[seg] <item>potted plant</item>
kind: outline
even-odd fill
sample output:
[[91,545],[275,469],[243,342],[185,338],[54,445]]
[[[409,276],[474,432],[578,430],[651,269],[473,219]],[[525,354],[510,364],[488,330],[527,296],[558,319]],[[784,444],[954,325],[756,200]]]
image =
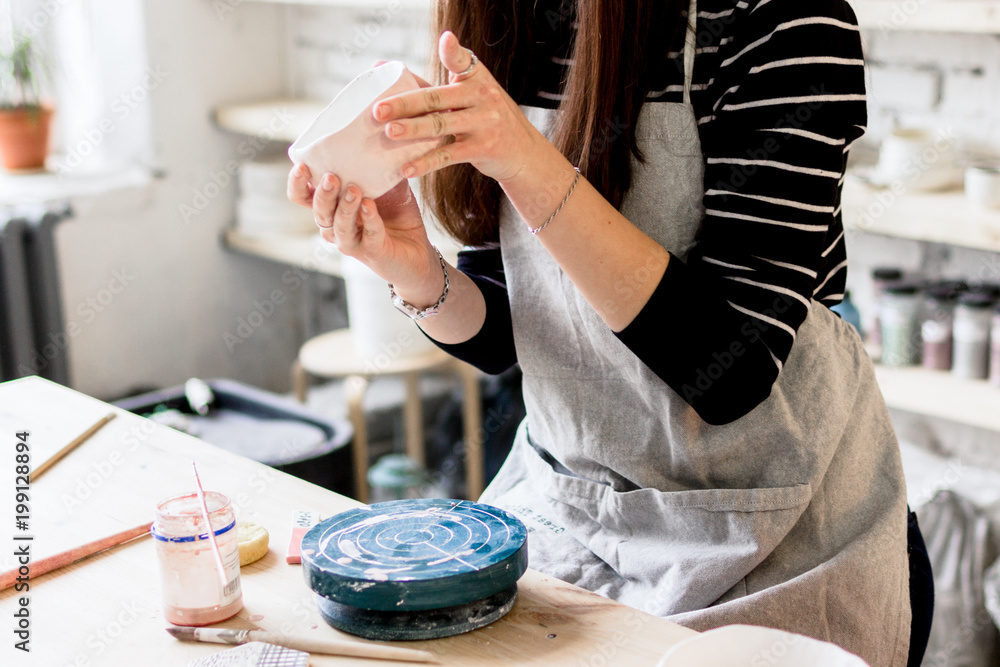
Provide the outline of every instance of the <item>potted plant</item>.
[[7,170],[29,170],[43,168],[47,156],[53,108],[42,101],[40,90],[43,64],[38,57],[31,38],[23,37],[15,39],[11,51],[0,52],[0,162]]

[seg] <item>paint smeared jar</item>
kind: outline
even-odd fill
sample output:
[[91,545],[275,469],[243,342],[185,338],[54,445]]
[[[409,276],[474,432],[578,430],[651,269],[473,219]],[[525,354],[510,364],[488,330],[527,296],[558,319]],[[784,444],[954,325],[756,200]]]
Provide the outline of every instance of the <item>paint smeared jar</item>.
[[224,565],[227,584],[222,588],[208,530],[203,519],[198,496],[194,493],[170,497],[157,505],[152,531],[159,559],[165,619],[177,625],[194,626],[209,625],[232,617],[243,608],[236,522],[229,498],[218,492],[206,492],[205,497],[210,520]]

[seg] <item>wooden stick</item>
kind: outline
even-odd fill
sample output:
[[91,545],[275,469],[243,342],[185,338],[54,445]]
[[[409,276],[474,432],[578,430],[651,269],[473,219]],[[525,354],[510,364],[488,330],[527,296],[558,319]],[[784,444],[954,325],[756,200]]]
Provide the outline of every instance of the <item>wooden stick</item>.
[[273,632],[254,630],[240,630],[220,628],[169,626],[166,631],[181,641],[192,641],[239,645],[249,642],[264,642],[307,652],[331,655],[426,663],[438,662],[434,654],[421,650],[382,645],[365,642],[334,640],[305,635],[291,635],[281,632]]
[[115,417],[116,413],[109,413],[79,436],[48,459],[32,471],[30,479],[33,483],[38,479],[56,463],[66,455],[87,440],[96,433]]
[[[121,532],[30,563],[30,578],[33,579],[81,560],[100,552],[150,533],[151,522],[147,522],[140,525]],[[19,575],[19,567],[15,568],[0,575],[0,591],[10,587],[16,582]]]
[[225,594],[225,590],[228,584],[227,576],[215,534],[215,530],[212,525],[203,488],[197,470],[195,462],[191,460],[196,486],[197,494],[202,512],[202,516],[206,524],[206,528],[220,579],[220,605]]

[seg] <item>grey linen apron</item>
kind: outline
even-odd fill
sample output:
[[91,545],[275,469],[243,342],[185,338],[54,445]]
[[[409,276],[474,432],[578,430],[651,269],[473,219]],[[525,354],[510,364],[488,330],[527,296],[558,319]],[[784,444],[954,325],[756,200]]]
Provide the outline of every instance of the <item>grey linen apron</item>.
[[[904,479],[895,435],[869,360],[852,328],[814,300],[769,398],[740,420],[719,427],[704,423],[691,407],[618,340],[505,200],[501,218],[501,245],[527,411],[508,459],[481,499],[519,514],[529,528],[529,564],[539,571],[697,630],[742,622],[783,629],[837,643],[875,665],[906,665],[910,623]],[[647,162],[633,162],[633,182],[621,210],[628,219],[682,261],[694,244],[703,214],[703,155],[689,94],[693,59],[693,39],[685,49],[684,103],[647,103],[641,111],[636,136]],[[549,137],[555,111],[523,107],[535,126]],[[669,313],[664,313],[664,326],[685,326]],[[572,225],[571,219],[556,219],[552,224]]]

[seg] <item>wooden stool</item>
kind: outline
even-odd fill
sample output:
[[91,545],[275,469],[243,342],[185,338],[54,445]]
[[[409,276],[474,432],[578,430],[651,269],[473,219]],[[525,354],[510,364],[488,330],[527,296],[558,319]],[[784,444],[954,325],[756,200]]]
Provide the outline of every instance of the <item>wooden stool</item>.
[[422,408],[418,385],[419,374],[429,371],[452,371],[460,377],[463,388],[463,415],[465,438],[467,495],[473,500],[478,499],[484,488],[484,468],[482,448],[480,395],[477,369],[452,357],[437,347],[419,356],[392,358],[386,355],[387,363],[374,364],[356,354],[349,328],[314,336],[302,346],[292,368],[292,382],[295,395],[300,402],[305,402],[309,375],[327,378],[343,378],[350,420],[354,428],[353,450],[355,487],[358,501],[368,502],[369,492],[367,477],[369,451],[363,405],[363,398],[372,378],[378,376],[403,375],[405,380],[406,394],[404,413],[406,453],[421,466],[425,466]]

